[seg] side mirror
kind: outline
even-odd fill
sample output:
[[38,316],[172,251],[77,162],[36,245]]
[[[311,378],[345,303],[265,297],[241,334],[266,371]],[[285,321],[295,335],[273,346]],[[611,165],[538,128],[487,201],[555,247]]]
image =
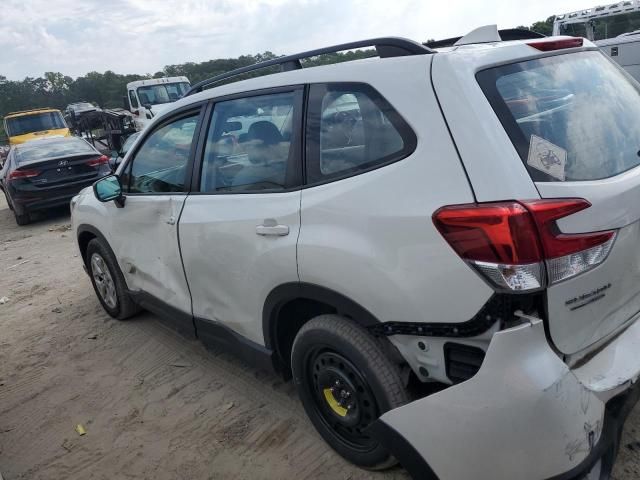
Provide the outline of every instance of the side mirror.
[[130,106],[129,105],[129,101],[127,96],[125,95],[126,96],[122,96],[123,106],[125,110],[129,110]]
[[120,178],[116,175],[109,175],[95,182],[93,186],[94,193],[97,199],[101,202],[108,202],[113,200],[118,208],[124,208],[125,198],[122,193],[122,188]]

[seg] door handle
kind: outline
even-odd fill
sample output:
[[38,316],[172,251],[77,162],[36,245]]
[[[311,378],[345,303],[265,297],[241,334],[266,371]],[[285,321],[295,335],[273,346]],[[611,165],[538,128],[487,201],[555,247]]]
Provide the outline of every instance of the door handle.
[[263,236],[284,236],[288,235],[290,230],[288,225],[280,225],[273,221],[267,221],[265,220],[264,224],[256,226],[256,234]]

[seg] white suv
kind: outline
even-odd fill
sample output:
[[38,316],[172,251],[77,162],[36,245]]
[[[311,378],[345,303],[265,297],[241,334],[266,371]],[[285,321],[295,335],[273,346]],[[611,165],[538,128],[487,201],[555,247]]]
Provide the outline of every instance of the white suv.
[[[101,180],[72,200],[73,227],[84,262],[104,310],[121,320],[145,307],[170,320],[180,331],[233,350],[248,361],[293,376],[306,411],[318,431],[337,452],[358,465],[377,470],[399,461],[416,479],[487,479],[608,478],[625,416],[639,396],[640,352],[640,86],[588,41],[570,36],[502,41],[495,27],[484,27],[437,51],[402,38],[378,39],[317,50],[249,67],[200,83],[143,131],[114,176]],[[381,57],[311,68],[299,68],[301,58],[372,45]],[[280,64],[283,72],[209,88],[243,73]]]

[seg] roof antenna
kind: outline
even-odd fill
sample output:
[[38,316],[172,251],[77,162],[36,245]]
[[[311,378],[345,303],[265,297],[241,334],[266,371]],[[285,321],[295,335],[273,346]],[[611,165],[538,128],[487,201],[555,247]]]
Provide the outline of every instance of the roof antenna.
[[499,42],[502,40],[499,34],[497,25],[488,25],[477,28],[468,33],[455,43],[454,46],[482,43]]

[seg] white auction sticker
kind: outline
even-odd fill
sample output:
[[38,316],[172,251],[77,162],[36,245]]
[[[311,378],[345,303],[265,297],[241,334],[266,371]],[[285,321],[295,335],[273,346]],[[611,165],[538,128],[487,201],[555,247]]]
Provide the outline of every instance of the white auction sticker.
[[565,168],[567,157],[567,151],[561,147],[549,141],[535,135],[531,135],[527,164],[532,167],[545,173],[559,180],[564,181],[565,177]]

